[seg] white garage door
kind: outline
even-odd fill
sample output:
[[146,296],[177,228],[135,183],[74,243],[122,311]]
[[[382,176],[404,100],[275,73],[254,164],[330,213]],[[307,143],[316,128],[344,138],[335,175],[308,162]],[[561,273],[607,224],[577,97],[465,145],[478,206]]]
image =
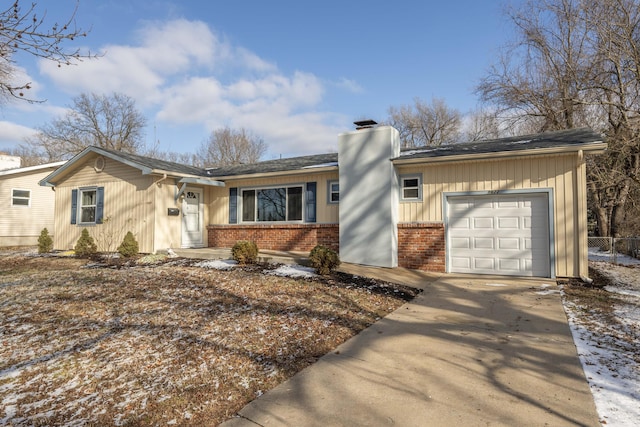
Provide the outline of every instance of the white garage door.
[[448,271],[458,273],[495,274],[504,275],[550,277],[550,250],[548,194],[519,194],[480,196],[447,196],[447,245]]

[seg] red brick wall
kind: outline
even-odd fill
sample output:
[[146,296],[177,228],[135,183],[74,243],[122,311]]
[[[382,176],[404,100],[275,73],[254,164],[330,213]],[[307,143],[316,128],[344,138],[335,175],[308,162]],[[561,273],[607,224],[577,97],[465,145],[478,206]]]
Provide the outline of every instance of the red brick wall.
[[207,225],[208,235],[208,247],[231,248],[238,240],[245,240],[254,241],[260,249],[286,251],[295,251],[308,252],[318,244],[326,246],[337,251],[339,246],[339,229],[338,224],[282,224],[276,225],[272,224],[264,225]]
[[407,223],[398,225],[398,263],[400,267],[438,272],[445,272],[445,236],[443,223]]
[[[268,225],[208,225],[208,247],[214,247],[231,248],[238,240],[248,240],[256,242],[259,249],[287,251],[298,251],[305,252],[309,251],[319,243],[339,252],[339,224],[270,224]],[[440,223],[410,223],[398,225],[398,263],[400,267],[438,272],[445,272],[445,248],[444,225]]]

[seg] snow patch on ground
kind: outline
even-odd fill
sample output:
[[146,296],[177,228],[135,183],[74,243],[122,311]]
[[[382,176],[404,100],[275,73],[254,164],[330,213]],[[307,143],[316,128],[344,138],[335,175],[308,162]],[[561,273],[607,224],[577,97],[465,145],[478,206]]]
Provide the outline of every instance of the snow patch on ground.
[[626,255],[620,254],[613,254],[609,251],[604,251],[597,247],[588,247],[588,253],[589,261],[600,261],[609,263],[613,262],[615,257],[615,263],[623,265],[640,265],[640,259],[634,258]]
[[238,265],[237,261],[233,260],[204,260],[206,261],[201,261],[193,265],[194,266],[207,269],[224,270],[230,270]]
[[282,265],[276,269],[272,270],[265,270],[264,273],[278,276],[298,278],[310,278],[316,276],[315,270],[310,267],[306,267],[298,265]]
[[640,324],[640,261],[624,255],[616,255],[616,264],[609,262],[611,254],[600,251],[596,248],[590,248],[589,252],[590,266],[609,277],[614,284],[605,288],[609,292],[614,293],[622,302],[617,304],[614,313],[618,323],[613,323],[588,311],[588,307],[580,307],[563,299],[573,338],[602,423],[608,426],[626,427],[636,426],[640,417],[640,367],[638,356],[638,341],[632,337],[637,337]]

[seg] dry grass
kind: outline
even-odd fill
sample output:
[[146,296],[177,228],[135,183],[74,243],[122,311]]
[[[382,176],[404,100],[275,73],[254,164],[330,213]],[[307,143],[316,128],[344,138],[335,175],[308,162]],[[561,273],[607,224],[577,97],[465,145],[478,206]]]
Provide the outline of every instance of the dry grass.
[[307,366],[415,295],[415,291],[403,287],[338,274],[328,279],[293,279],[263,274],[260,268],[223,271],[203,269],[182,260],[151,266],[82,268],[87,262],[71,258],[41,257],[5,253],[0,255],[0,425],[216,425],[228,418],[250,401]]
[[[625,363],[623,359],[629,355],[636,363],[640,363],[640,354],[638,347],[640,343],[640,330],[635,322],[627,318],[629,313],[638,313],[640,309],[640,301],[636,298],[626,297],[618,293],[609,291],[607,287],[622,285],[619,281],[596,268],[590,267],[589,274],[593,280],[593,284],[585,284],[577,280],[567,284],[563,288],[563,296],[565,305],[569,305],[575,313],[578,322],[585,326],[592,333],[591,340],[606,348],[612,348],[619,352],[621,360],[610,360],[605,363],[611,367],[617,363]],[[635,289],[639,289],[637,283],[624,284]],[[632,273],[638,283],[639,273]],[[640,269],[621,267],[635,271]],[[625,313],[621,315],[621,310]]]

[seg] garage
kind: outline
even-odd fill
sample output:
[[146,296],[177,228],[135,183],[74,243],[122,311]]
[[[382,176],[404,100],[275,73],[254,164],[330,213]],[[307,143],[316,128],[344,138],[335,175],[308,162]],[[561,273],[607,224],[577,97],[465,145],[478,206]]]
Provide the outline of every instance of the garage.
[[551,258],[552,254],[550,233],[549,192],[519,194],[463,195],[445,195],[446,220],[447,270],[452,273],[492,274],[518,276],[551,277]]

